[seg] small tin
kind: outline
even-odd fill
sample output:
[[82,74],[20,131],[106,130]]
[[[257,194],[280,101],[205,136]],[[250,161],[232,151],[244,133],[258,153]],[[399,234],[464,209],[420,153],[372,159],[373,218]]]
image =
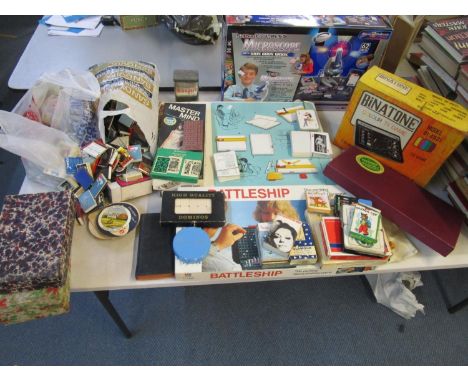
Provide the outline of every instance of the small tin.
[[176,101],[198,101],[199,84],[199,78],[198,71],[192,70],[174,70],[173,81],[174,79],[174,88]]

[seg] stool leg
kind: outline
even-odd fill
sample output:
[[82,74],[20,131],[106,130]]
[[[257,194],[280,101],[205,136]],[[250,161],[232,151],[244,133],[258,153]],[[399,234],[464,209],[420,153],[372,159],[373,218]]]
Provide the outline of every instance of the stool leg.
[[466,306],[468,306],[468,298],[467,298],[448,308],[448,312],[450,313],[454,313],[460,310]]
[[111,317],[115,323],[127,338],[131,338],[132,334],[112,304],[109,298],[109,290],[103,291],[95,291],[94,293],[100,302],[106,310]]

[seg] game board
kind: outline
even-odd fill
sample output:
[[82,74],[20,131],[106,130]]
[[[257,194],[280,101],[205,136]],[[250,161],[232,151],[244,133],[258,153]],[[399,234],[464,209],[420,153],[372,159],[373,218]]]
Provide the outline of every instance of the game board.
[[[290,131],[299,130],[298,121],[290,122],[276,113],[277,110],[297,106],[303,106],[303,102],[265,102],[261,103],[237,102],[220,102],[211,104],[212,138],[213,152],[217,152],[216,137],[225,135],[232,136],[245,136],[247,140],[246,151],[236,151],[241,177],[242,178],[221,183],[215,178],[215,186],[256,186],[267,185],[271,186],[288,185],[307,185],[334,184],[323,175],[322,171],[329,161],[329,158],[307,158],[317,167],[317,172],[304,174],[299,173],[289,174],[283,174],[283,179],[272,181],[267,180],[267,173],[275,170],[276,160],[285,159],[293,159],[291,150],[290,137]],[[250,139],[250,134],[267,134],[271,135],[274,151],[273,155],[252,155]],[[256,116],[275,117],[278,124],[270,128],[265,129],[246,122],[254,120]]]

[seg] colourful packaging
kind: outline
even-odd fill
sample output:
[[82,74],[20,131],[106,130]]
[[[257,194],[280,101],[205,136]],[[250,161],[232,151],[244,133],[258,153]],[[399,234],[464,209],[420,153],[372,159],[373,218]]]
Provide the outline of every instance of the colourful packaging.
[[297,15],[270,16],[266,15],[235,15],[226,17],[222,99],[226,101],[238,101],[242,100],[255,101],[286,102],[296,100],[310,101],[336,108],[343,108],[349,100],[358,80],[369,67],[379,65],[393,29],[384,17],[363,15],[359,16],[351,15],[329,16]]
[[420,186],[425,186],[446,159],[461,142],[468,131],[468,109],[456,103],[377,67],[373,67],[363,75],[354,92],[334,141],[337,146],[344,148],[354,145],[364,150],[370,155],[375,157],[385,165],[413,180]]

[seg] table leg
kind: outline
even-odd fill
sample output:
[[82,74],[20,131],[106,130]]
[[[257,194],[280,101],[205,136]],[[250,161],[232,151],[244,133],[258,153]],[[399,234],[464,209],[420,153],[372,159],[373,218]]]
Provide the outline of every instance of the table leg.
[[448,308],[448,312],[450,313],[454,313],[460,310],[466,306],[468,306],[468,298],[467,298]]
[[132,334],[112,304],[109,298],[109,290],[103,291],[95,291],[94,293],[100,302],[106,310],[111,317],[115,323],[127,338],[131,338]]

